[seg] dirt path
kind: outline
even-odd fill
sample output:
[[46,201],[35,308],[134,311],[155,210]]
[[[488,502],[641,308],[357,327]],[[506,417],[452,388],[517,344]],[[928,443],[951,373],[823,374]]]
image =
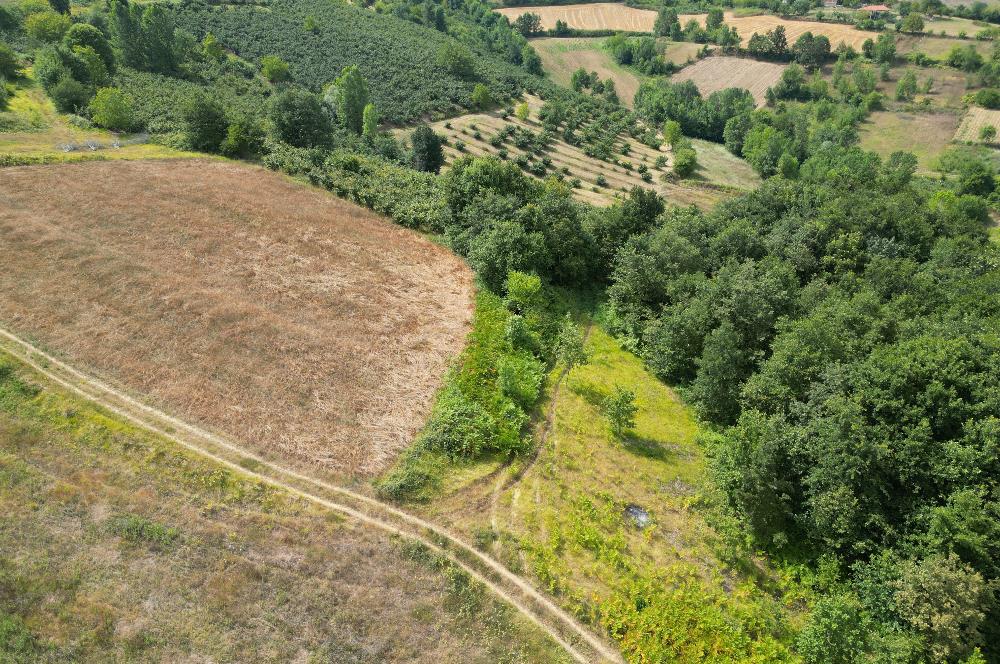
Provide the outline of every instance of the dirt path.
[[0,328],[0,346],[53,382],[125,419],[150,430],[189,450],[243,475],[278,488],[309,501],[395,535],[415,540],[447,558],[512,606],[545,632],[579,662],[623,662],[622,658],[614,648],[590,631],[524,580],[490,557],[447,530],[391,505],[352,490],[312,478],[269,461],[211,432],[187,423],[140,402],[94,377],[82,373],[7,330]]

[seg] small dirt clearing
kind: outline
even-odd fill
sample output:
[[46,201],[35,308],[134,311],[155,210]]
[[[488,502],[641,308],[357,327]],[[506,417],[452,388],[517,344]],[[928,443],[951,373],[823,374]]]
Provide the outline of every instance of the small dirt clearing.
[[[586,30],[610,30],[636,32],[652,32],[657,15],[656,11],[640,9],[613,3],[595,3],[591,4],[502,8],[497,10],[512,22],[523,13],[532,13],[540,16],[542,28],[553,29],[557,21],[563,21],[571,28]],[[805,32],[827,35],[833,48],[842,42],[859,50],[866,39],[877,37],[876,33],[858,30],[849,25],[812,21],[788,20],[771,15],[737,16],[732,12],[727,12],[724,19],[726,24],[735,27],[745,46],[755,32],[762,34],[780,25],[784,26],[789,45],[793,44]],[[682,25],[693,19],[704,25],[706,14],[685,14],[678,17]]]
[[764,105],[766,90],[778,82],[785,67],[784,65],[759,61],[745,58],[727,57],[708,57],[686,67],[671,77],[671,82],[676,83],[690,80],[696,84],[703,97],[717,91],[729,88],[744,88],[750,91],[759,107]]
[[[1000,110],[992,110],[976,107],[970,107],[961,122],[954,136],[955,141],[981,143],[980,132],[984,126],[993,126],[995,129],[1000,130]],[[994,138],[994,142],[998,139]]]
[[0,170],[0,241],[4,246],[5,269],[0,276],[0,320],[84,367],[184,417],[228,434],[266,455],[342,476],[369,476],[384,469],[420,428],[450,358],[461,349],[471,316],[471,273],[462,261],[445,250],[365,210],[265,170],[218,161],[176,160],[131,162],[97,162]]

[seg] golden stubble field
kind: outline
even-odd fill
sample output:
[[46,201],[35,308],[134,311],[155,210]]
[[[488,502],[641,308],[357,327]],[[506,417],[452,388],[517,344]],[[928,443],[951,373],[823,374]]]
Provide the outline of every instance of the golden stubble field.
[[472,274],[464,262],[446,250],[359,207],[261,168],[209,160],[102,162],[0,169],[0,243],[4,248],[4,269],[0,274],[0,324],[32,338],[73,362],[181,417],[218,430],[268,456],[342,476],[370,476],[385,469],[422,426],[448,363],[463,347],[472,312]]
[[[571,28],[590,30],[609,30],[639,32],[652,32],[657,12],[630,7],[614,3],[594,3],[590,4],[551,6],[503,8],[496,10],[512,21],[522,14],[529,12],[539,15],[543,28],[553,29],[557,20],[565,21]],[[727,12],[724,19],[727,24],[736,28],[745,46],[755,32],[762,34],[780,25],[784,25],[789,44],[793,44],[797,38],[807,31],[828,36],[833,47],[842,42],[859,50],[866,39],[875,37],[876,33],[858,30],[848,25],[811,21],[787,20],[772,15],[736,16],[731,12]],[[693,19],[704,25],[706,14],[685,14],[678,17],[682,25]]]
[[784,65],[743,58],[721,56],[704,58],[688,66],[671,76],[670,81],[676,83],[690,80],[695,83],[703,96],[707,96],[713,92],[729,88],[744,88],[750,91],[759,107],[764,105],[766,90],[778,82],[785,67]]

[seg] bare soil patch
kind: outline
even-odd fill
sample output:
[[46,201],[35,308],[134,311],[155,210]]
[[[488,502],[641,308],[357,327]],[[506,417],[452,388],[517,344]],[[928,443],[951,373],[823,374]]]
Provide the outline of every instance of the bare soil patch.
[[729,88],[744,88],[750,91],[759,107],[765,104],[765,91],[778,82],[785,67],[784,65],[736,57],[707,57],[683,69],[671,77],[671,82],[693,81],[703,96],[707,96],[713,92]]
[[182,160],[123,163],[98,162],[0,170],[0,241],[4,246],[5,269],[0,274],[0,320],[79,364],[185,418],[224,432],[259,452],[342,475],[372,475],[386,468],[422,425],[448,362],[462,347],[471,316],[472,275],[463,262],[446,250],[361,208],[262,169],[216,161]]

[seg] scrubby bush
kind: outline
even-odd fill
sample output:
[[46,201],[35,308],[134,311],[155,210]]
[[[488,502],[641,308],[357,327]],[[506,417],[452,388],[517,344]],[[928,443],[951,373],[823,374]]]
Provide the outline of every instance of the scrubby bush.
[[289,64],[277,56],[271,55],[266,55],[261,60],[261,72],[265,79],[272,83],[279,83],[288,81],[291,77]]
[[295,147],[316,147],[329,145],[331,140],[331,129],[328,117],[324,111],[317,96],[299,89],[289,89],[276,96],[270,104],[269,114],[276,136],[281,140]]
[[134,127],[134,111],[131,101],[121,90],[111,87],[106,87],[98,90],[94,98],[90,103],[89,109],[93,122],[99,126],[116,131],[126,131]]
[[68,16],[51,11],[32,14],[25,19],[25,29],[31,38],[43,43],[52,43],[60,41],[70,28],[71,23]]
[[68,75],[64,75],[47,91],[59,111],[65,113],[76,113],[87,106],[93,91],[87,86]]
[[225,109],[215,100],[204,94],[197,94],[189,100],[183,110],[183,118],[185,125],[185,134],[188,143],[192,149],[208,152],[218,152],[223,141],[226,137],[228,124]]

